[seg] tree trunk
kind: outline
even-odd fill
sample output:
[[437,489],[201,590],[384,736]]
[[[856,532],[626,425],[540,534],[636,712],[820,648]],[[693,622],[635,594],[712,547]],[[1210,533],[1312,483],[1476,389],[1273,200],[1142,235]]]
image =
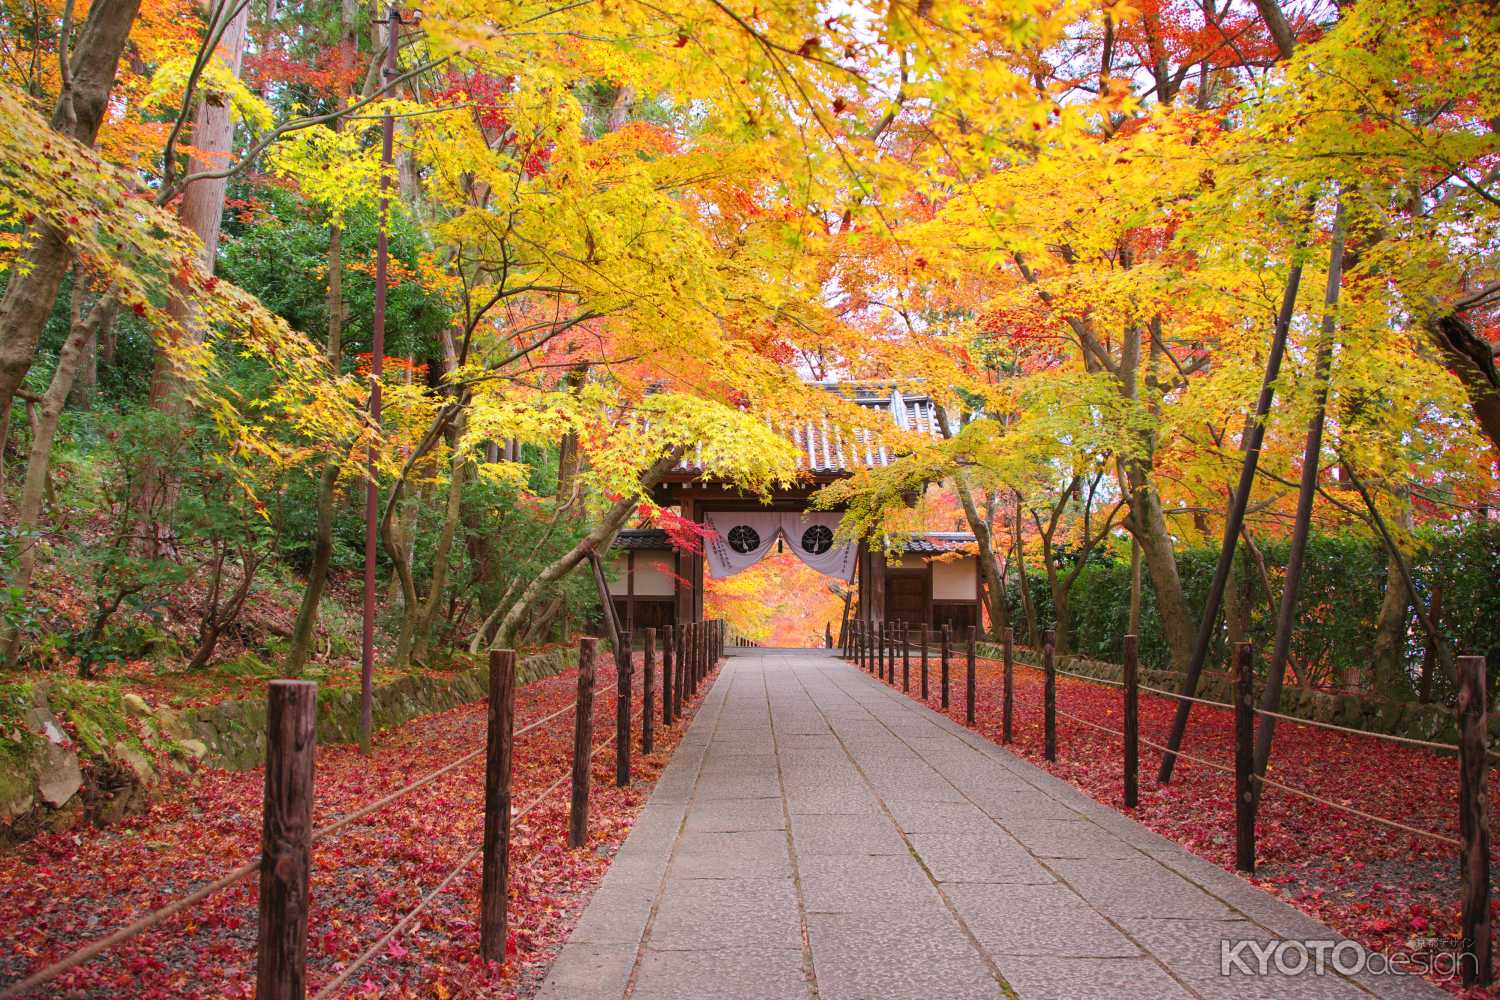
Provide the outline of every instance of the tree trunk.
[[1453,372],[1463,385],[1469,399],[1475,421],[1496,452],[1500,454],[1500,374],[1497,370],[1492,345],[1477,333],[1472,322],[1457,314],[1447,314],[1428,321],[1424,327],[1430,341],[1439,351],[1443,365]]
[[1410,596],[1402,576],[1401,568],[1394,555],[1388,555],[1384,594],[1377,617],[1372,651],[1373,667],[1372,683],[1376,690],[1387,697],[1408,701],[1413,693],[1405,669],[1405,643],[1410,615]]
[[[592,552],[603,551],[637,508],[638,500],[630,495],[617,501],[609,508],[596,526],[569,550],[546,567],[526,587],[501,620],[492,644],[494,648],[504,647],[510,642],[525,614],[541,597],[547,588],[559,581],[570,572]],[[687,449],[678,446],[660,458],[642,474],[641,485],[648,490],[657,485],[676,465]]]
[[[430,646],[431,632],[443,594],[447,587],[448,565],[461,519],[463,490],[470,461],[467,454],[455,447],[452,455],[448,501],[445,518],[433,557],[433,566],[427,597],[418,614],[412,641],[412,656],[420,662],[426,658]],[[455,420],[455,439],[461,438],[465,423],[465,417],[461,415]]]
[[1017,569],[1018,577],[1018,585],[1027,631],[1027,644],[1034,649],[1040,647],[1040,637],[1035,606],[1031,598],[1025,563],[1020,499],[1018,494],[1016,498],[1014,525],[1014,547],[1015,553],[1013,561]]
[[[197,262],[200,272],[208,276],[214,273],[228,178],[196,180],[184,188],[177,211],[179,221],[203,242]],[[222,169],[232,148],[234,129],[230,105],[221,95],[205,92],[199,99],[191,135],[194,152],[188,161],[187,174]],[[150,391],[152,404],[171,412],[184,405],[181,383],[166,352],[158,352]],[[236,78],[240,76],[247,35],[250,4],[244,4],[224,29],[216,51]],[[195,342],[202,339],[200,323],[191,313],[185,297],[174,295],[168,305],[169,313],[182,324],[183,329]],[[218,23],[230,10],[237,0],[208,0],[210,25]]]
[[1124,524],[1140,544],[1146,569],[1152,582],[1157,612],[1170,653],[1172,669],[1185,672],[1192,658],[1197,628],[1181,584],[1171,540],[1159,499],[1153,488],[1143,483],[1132,495],[1136,505]]
[[[953,481],[971,531],[975,535],[980,572],[982,576],[990,615],[992,637],[998,641],[1009,624],[1003,576],[1003,567],[994,550],[992,533],[989,521],[978,509],[968,477],[961,471],[955,471]],[[951,429],[946,412],[942,407],[936,407],[939,428],[945,439],[951,439]]]
[[1227,631],[1226,642],[1229,649],[1234,650],[1240,642],[1246,641],[1250,630],[1253,595],[1253,579],[1246,564],[1247,554],[1239,554],[1233,563],[1225,596],[1225,615]]
[[[576,433],[566,432],[560,441],[557,487],[555,497],[557,503],[561,504],[568,503],[573,495],[574,484],[580,470],[580,456]],[[564,385],[568,391],[575,391],[582,386],[587,374],[587,365],[578,365],[568,371],[564,379]]]
[[1132,534],[1131,541],[1131,554],[1128,622],[1127,633],[1139,637],[1142,600],[1142,582],[1141,549],[1139,541]]
[[[38,534],[52,448],[59,420],[77,372],[92,349],[100,329],[113,321],[118,309],[118,300],[108,294],[93,306],[84,317],[81,313],[81,301],[84,291],[81,279],[74,285],[75,319],[59,354],[57,365],[47,391],[42,396],[19,500],[15,530],[23,542],[9,583],[15,595],[24,601],[34,573],[39,543]],[[11,631],[4,641],[4,661],[13,667],[19,646],[20,631]]]
[[[303,597],[293,629],[286,670],[288,677],[301,676],[310,653],[322,596],[326,587],[333,548],[333,520],[339,464],[327,460],[320,474],[317,501],[317,520],[313,560]],[[332,370],[337,373],[342,365],[342,330],[344,315],[342,292],[342,227],[336,220],[330,227],[327,303],[328,320],[327,355]]]
[[[0,301],[0,413],[7,413],[33,360],[42,329],[52,311],[62,281],[72,258],[66,231],[40,223],[30,232],[27,246],[10,270],[10,280]],[[87,146],[93,146],[105,112],[119,62],[141,0],[99,0],[91,5],[69,65],[69,79],[59,97],[51,121],[53,129]]]
[[[202,241],[196,267],[204,275],[214,274],[228,178],[193,181],[184,188],[178,207],[178,221]],[[192,131],[193,154],[188,160],[187,175],[222,169],[232,146],[234,128],[230,105],[221,95],[205,91],[200,96]],[[170,543],[163,535],[155,515],[171,516],[179,486],[173,473],[142,475],[143,491],[137,499],[142,537],[148,554],[157,555]],[[149,394],[152,408],[177,417],[185,413],[189,405],[184,382],[177,371],[171,351],[157,350]],[[217,51],[236,78],[240,75],[250,8],[248,2],[239,9],[221,35]],[[166,309],[191,345],[202,342],[204,327],[182,290],[184,278],[176,277]],[[209,0],[209,25],[217,25],[237,0]]]

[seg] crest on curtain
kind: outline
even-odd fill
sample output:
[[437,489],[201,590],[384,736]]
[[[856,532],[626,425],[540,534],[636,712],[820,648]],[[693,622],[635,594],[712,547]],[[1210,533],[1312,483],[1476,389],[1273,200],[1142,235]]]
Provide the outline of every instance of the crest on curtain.
[[708,512],[704,520],[713,533],[705,546],[710,576],[718,580],[733,575],[764,559],[779,536],[785,540],[788,546],[804,563],[821,573],[846,581],[852,577],[856,556],[856,546],[850,543],[835,544],[835,532],[841,515],[835,512],[812,511],[801,513],[749,511],[745,512]]

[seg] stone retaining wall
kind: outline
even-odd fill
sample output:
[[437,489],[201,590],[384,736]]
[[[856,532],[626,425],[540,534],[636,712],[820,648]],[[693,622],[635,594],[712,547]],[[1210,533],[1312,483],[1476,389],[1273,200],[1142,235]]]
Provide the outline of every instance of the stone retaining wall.
[[[418,716],[436,713],[485,698],[487,691],[488,667],[479,666],[445,675],[413,674],[374,688],[372,714],[374,730],[394,728]],[[261,765],[265,760],[266,708],[264,698],[247,701],[225,702],[184,712],[184,719],[205,750],[204,763],[232,770],[247,770]],[[343,688],[318,691],[317,743],[321,744],[353,743],[359,739],[359,690]],[[522,684],[556,675],[577,662],[576,647],[558,648],[522,660],[518,666],[518,682]]]
[[[0,851],[46,830],[65,830],[87,821],[101,827],[147,808],[163,770],[186,772],[197,762],[236,771],[256,768],[264,762],[267,723],[264,697],[179,711],[164,705],[152,707],[136,694],[115,695],[103,710],[122,732],[131,732],[126,718],[139,719],[136,730],[148,734],[85,747],[67,735],[61,720],[67,714],[49,701],[53,686],[39,682],[24,703],[11,706],[24,739],[13,741],[14,750],[0,755]],[[414,674],[374,687],[373,720],[376,730],[396,727],[412,719],[483,699],[487,694],[488,668],[480,666],[447,674]],[[318,691],[317,739],[320,744],[352,743],[358,739],[359,690],[332,689]],[[518,670],[520,684],[555,675],[577,663],[577,648],[555,648],[521,661]]]

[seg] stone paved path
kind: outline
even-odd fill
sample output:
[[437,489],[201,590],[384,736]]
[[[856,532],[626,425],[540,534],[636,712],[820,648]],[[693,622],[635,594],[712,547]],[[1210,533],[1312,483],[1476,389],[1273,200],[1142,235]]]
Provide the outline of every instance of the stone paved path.
[[542,987],[541,1000],[970,1000],[974,998],[1280,998],[1443,997],[1447,994],[1415,977],[1220,973],[1221,940],[1338,939],[1334,932],[822,651],[734,650],[632,831]]

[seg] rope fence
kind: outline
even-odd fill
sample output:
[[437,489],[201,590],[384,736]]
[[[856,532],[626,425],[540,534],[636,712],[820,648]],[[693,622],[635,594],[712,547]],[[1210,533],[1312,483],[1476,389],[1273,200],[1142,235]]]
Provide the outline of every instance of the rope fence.
[[[484,852],[482,843],[466,853],[454,867],[404,916],[314,995],[314,1000],[326,1000],[336,995],[344,984],[366,965],[384,951],[388,945],[410,926],[448,887],[460,875]],[[512,826],[517,825],[573,777],[570,773],[564,773],[511,818]],[[616,742],[618,734],[613,734],[598,744],[590,755],[590,760]],[[567,708],[514,733],[518,736],[539,724],[566,713],[577,706]],[[639,719],[643,713],[637,710],[632,719]]]
[[[1249,643],[1236,644],[1233,703],[1140,684],[1136,636],[1124,636],[1123,679],[1101,678],[1056,667],[1054,632],[1045,631],[1039,665],[1016,658],[1012,630],[1006,629],[1003,644],[1002,743],[1010,743],[1013,725],[1013,668],[1017,665],[1043,673],[1043,757],[1056,762],[1058,718],[1122,741],[1124,798],[1127,808],[1138,805],[1139,750],[1142,745],[1171,761],[1178,758],[1234,778],[1235,867],[1250,874],[1255,868],[1255,815],[1260,801],[1254,790],[1272,789],[1398,831],[1458,848],[1463,883],[1462,918],[1465,942],[1474,943],[1472,967],[1464,970],[1466,983],[1488,984],[1492,977],[1489,947],[1489,835],[1487,763],[1500,753],[1487,747],[1486,666],[1483,656],[1459,657],[1458,743],[1452,743],[1374,732],[1256,707],[1253,698],[1253,650]],[[1276,720],[1458,756],[1459,770],[1459,838],[1372,813],[1256,772],[1253,752],[1257,718],[1264,727]],[[930,643],[928,627],[919,626],[914,643],[909,624],[854,620],[846,631],[842,655],[888,683],[896,684],[895,656],[902,658],[901,688],[910,693],[909,661],[913,651],[920,655],[920,696],[925,703],[929,697],[929,660],[935,652],[940,664],[940,705],[945,714],[950,707],[950,674],[955,647],[953,630],[945,624],[937,644]],[[1138,731],[1140,693],[1231,712],[1234,717],[1234,760],[1231,766],[1142,737]],[[1124,729],[1115,728],[1056,707],[1056,681],[1059,676],[1122,691]],[[970,625],[963,639],[967,666],[966,723],[975,725],[976,629]]]
[[[491,651],[487,745],[466,753],[395,790],[309,832],[316,719],[316,684],[304,681],[274,681],[269,685],[265,812],[261,855],[177,900],[156,909],[0,990],[0,1000],[23,996],[222,891],[260,872],[260,918],[257,948],[257,996],[262,1000],[287,1000],[304,995],[306,930],[312,846],[482,756],[487,760],[484,837],[408,913],[315,994],[315,1000],[330,997],[424,912],[478,857],[486,860],[482,890],[481,950],[491,959],[503,957],[507,872],[491,873],[491,858],[508,858],[511,825],[523,820],[568,782],[574,786],[572,828],[586,828],[590,768],[594,758],[611,746],[629,747],[632,726],[652,709],[648,699],[641,709],[618,711],[615,732],[596,745],[592,741],[594,672],[598,639],[580,639],[578,697],[569,704],[518,729],[514,728],[515,653],[507,650]],[[512,816],[509,801],[514,740],[569,714],[575,714],[575,741],[588,749],[581,759],[575,753],[574,766]],[[677,700],[691,699],[722,657],[727,634],[723,621],[705,621],[664,628],[663,681],[675,658]],[[616,670],[617,698],[631,698],[630,675],[635,668],[626,653]],[[655,629],[648,629],[643,665],[652,691]],[[617,752],[622,784],[629,781],[629,752]]]

